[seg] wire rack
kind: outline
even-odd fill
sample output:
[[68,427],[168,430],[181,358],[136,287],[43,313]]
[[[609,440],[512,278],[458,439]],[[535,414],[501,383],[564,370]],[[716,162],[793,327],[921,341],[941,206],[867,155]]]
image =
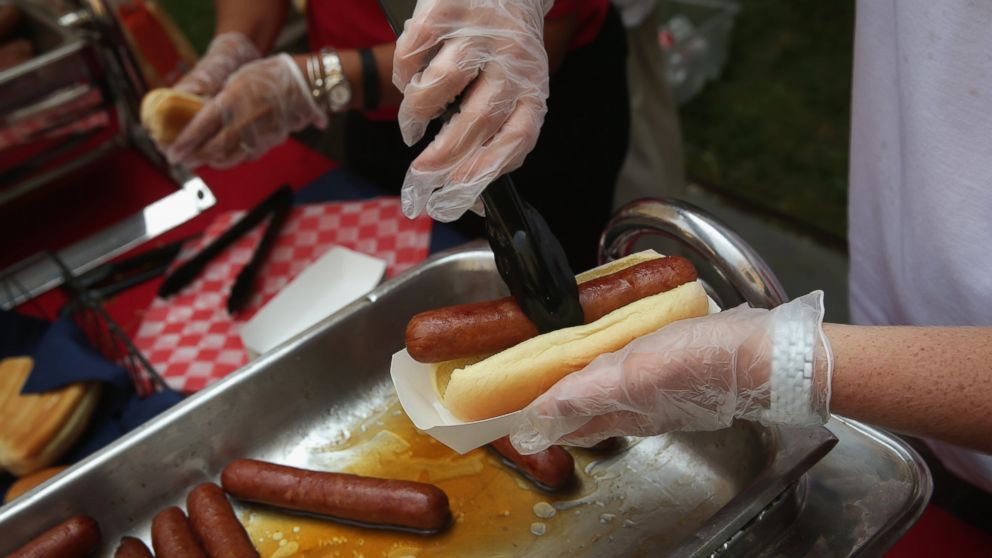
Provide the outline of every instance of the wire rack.
[[170,389],[159,374],[107,312],[102,297],[98,294],[84,287],[78,278],[58,256],[48,251],[41,256],[51,260],[60,270],[64,281],[61,288],[69,300],[59,311],[57,316],[53,316],[32,298],[17,279],[17,270],[9,270],[0,275],[0,290],[10,300],[20,299],[27,300],[25,304],[40,316],[49,319],[67,317],[75,323],[85,335],[88,343],[105,358],[124,368],[137,394],[143,398],[155,392]]

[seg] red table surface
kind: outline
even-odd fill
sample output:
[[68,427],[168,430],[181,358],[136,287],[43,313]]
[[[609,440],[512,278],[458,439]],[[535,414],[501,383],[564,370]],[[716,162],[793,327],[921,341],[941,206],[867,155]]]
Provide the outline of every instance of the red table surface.
[[[57,249],[115,222],[174,190],[175,186],[134,151],[123,149],[62,183],[49,186],[26,198],[0,208],[0,238],[8,239],[0,256],[0,269],[42,249]],[[292,140],[260,159],[225,171],[203,169],[200,173],[217,198],[217,204],[196,218],[137,249],[141,251],[201,232],[219,212],[252,207],[279,185],[287,183],[297,190],[339,165]],[[992,538],[931,503],[918,523],[886,554],[890,558],[908,558],[938,556],[983,557],[992,555]],[[123,293],[107,303],[107,310],[129,335],[134,335],[144,310],[151,304],[161,280],[157,279]],[[53,315],[65,300],[59,292],[50,292],[21,309],[27,313]]]

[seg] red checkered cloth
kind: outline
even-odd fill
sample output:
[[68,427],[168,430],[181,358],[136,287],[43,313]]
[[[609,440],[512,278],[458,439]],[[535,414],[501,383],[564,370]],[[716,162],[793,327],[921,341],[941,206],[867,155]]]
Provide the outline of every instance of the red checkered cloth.
[[[383,259],[387,264],[387,276],[392,276],[423,260],[428,254],[431,225],[429,218],[410,220],[402,215],[398,198],[385,197],[364,201],[295,207],[259,276],[261,284],[245,311],[233,319],[227,313],[226,304],[229,291],[239,271],[251,258],[265,228],[263,224],[241,239],[208,265],[198,278],[179,294],[168,300],[156,298],[144,316],[134,340],[137,347],[172,388],[185,392],[194,392],[248,363],[248,355],[239,335],[240,329],[260,308],[311,263],[333,246],[341,246]],[[201,238],[185,246],[174,267],[190,258],[231,226],[245,211],[232,211],[220,215],[210,224]]]

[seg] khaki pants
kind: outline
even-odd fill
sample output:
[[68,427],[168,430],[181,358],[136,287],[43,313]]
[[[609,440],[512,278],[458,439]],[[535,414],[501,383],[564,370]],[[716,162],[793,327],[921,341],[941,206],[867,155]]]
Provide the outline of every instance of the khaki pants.
[[630,147],[619,176],[614,201],[615,208],[640,197],[683,197],[685,187],[684,164],[678,116],[674,101],[666,81],[664,60],[657,36],[661,8],[656,6],[654,12],[635,28],[627,29],[628,43],[627,71],[631,113],[631,135]]

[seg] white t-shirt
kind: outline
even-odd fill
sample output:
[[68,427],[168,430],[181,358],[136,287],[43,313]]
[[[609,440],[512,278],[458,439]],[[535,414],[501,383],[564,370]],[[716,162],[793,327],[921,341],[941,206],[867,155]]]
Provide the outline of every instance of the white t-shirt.
[[[992,0],[858,0],[856,21],[850,169],[850,301],[852,320],[860,324],[895,325],[961,325],[992,326]],[[992,456],[945,444],[931,443],[948,469],[992,493]]]

